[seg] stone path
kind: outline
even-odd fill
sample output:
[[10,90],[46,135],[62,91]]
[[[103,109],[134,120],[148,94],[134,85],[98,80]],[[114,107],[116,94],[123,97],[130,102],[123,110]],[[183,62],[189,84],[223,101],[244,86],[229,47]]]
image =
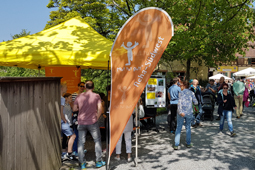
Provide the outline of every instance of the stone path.
[[[125,153],[121,155],[121,160],[117,161],[113,159],[114,153],[111,159],[110,168],[112,170],[147,170],[151,169],[162,170],[201,170],[255,170],[255,108],[253,109],[250,107],[244,109],[244,116],[237,120],[234,113],[232,120],[234,129],[237,134],[235,137],[230,137],[230,133],[228,131],[227,123],[225,120],[224,133],[218,133],[219,129],[219,121],[215,120],[212,121],[208,120],[202,121],[203,127],[192,128],[192,142],[195,146],[191,148],[185,148],[185,141],[186,135],[184,127],[181,136],[180,150],[173,150],[174,139],[174,135],[169,133],[168,127],[166,119],[168,115],[164,114],[157,117],[157,121],[158,125],[165,128],[167,130],[162,130],[158,133],[154,131],[142,131],[139,137],[139,157],[137,167],[134,162],[127,162]],[[87,152],[86,157],[87,161],[91,167],[86,168],[89,169],[95,169],[94,160],[95,160],[94,145],[93,140],[88,140],[86,144]],[[60,170],[79,169],[77,162],[64,162],[64,163]],[[135,139],[134,137],[132,143],[133,147],[132,151],[133,159],[135,156]],[[216,113],[217,107],[215,108],[214,117],[216,118]],[[121,151],[125,152],[124,144]],[[98,170],[105,169],[105,167],[103,167]],[[103,143],[103,149],[105,146]]]

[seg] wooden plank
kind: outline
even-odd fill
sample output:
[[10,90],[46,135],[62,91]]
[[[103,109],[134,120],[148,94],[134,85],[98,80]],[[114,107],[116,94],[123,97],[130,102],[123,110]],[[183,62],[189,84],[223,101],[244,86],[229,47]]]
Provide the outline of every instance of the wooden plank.
[[27,155],[28,149],[27,142],[26,138],[28,129],[29,128],[27,125],[28,120],[27,119],[28,111],[29,113],[30,109],[29,105],[32,98],[30,98],[29,93],[29,86],[26,84],[24,84],[21,89],[21,97],[20,101],[21,117],[20,137],[20,142],[22,145],[20,148],[20,153],[23,153],[21,154],[20,155],[20,169],[23,170],[29,169],[29,167],[26,162],[27,160]]
[[15,169],[16,161],[14,158],[15,158],[15,113],[16,109],[15,108],[16,104],[14,100],[17,94],[17,90],[15,84],[7,87],[8,94],[7,99],[7,106],[9,115],[8,130],[8,139],[7,162],[7,169],[9,170],[13,170]]
[[13,146],[15,149],[15,157],[13,157],[15,160],[15,170],[20,170],[21,158],[23,153],[21,153],[21,148],[23,144],[23,143],[20,142],[21,130],[21,113],[22,115],[21,108],[21,102],[20,102],[22,98],[21,94],[21,90],[24,85],[24,83],[23,82],[18,85],[13,83],[12,83],[9,85],[15,88],[16,93],[15,98],[13,95],[13,100],[12,100],[14,103],[13,107],[13,111],[15,122],[15,146]]
[[42,153],[42,169],[50,169],[49,166],[49,161],[50,161],[48,157],[48,146],[49,148],[47,141],[50,140],[50,136],[48,135],[49,131],[49,128],[47,124],[47,119],[45,115],[46,113],[47,115],[47,110],[45,102],[48,101],[49,94],[46,94],[45,89],[45,82],[41,83],[41,89],[42,89],[44,96],[41,102],[42,105],[40,109],[41,109],[40,111],[41,123],[42,121],[41,126],[47,127],[48,128],[44,128],[42,135],[43,139],[42,140],[44,141],[41,146],[42,150],[43,148],[41,155]]
[[59,169],[61,165],[60,115],[59,111],[60,103],[60,92],[59,79],[54,79],[54,81],[46,81],[34,82],[30,80],[28,81],[19,81],[19,84],[14,80],[2,82],[0,78],[0,149],[1,155],[0,169],[16,170],[33,169],[40,169],[44,170],[53,169]]
[[0,157],[1,160],[0,165],[0,169],[7,169],[7,159],[8,141],[8,128],[2,128],[4,127],[8,127],[9,118],[8,113],[8,111],[6,105],[6,101],[8,100],[7,91],[7,83],[0,83],[0,154],[1,152]]

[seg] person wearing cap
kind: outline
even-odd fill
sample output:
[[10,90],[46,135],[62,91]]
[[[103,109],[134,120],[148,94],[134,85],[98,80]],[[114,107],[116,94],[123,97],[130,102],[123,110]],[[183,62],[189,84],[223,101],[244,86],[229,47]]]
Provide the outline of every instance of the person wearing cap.
[[190,79],[189,82],[189,88],[193,83],[193,79]]

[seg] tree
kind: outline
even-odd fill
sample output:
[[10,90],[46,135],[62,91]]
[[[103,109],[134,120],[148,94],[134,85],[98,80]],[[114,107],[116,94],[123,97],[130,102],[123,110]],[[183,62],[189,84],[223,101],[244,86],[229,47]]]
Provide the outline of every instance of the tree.
[[[16,67],[0,66],[0,77],[33,77],[38,75],[38,70],[33,69],[29,69]],[[14,39],[22,37],[29,35],[30,35],[30,31],[27,32],[26,29],[22,29],[22,31],[18,34],[13,35],[12,38]],[[44,74],[43,70],[41,73],[42,74]]]
[[254,41],[254,13],[251,7],[254,1],[246,0],[199,0],[195,1],[189,0],[161,0],[159,1],[131,0],[51,0],[48,5],[49,8],[58,7],[57,11],[52,11],[50,15],[51,21],[49,21],[45,28],[51,27],[75,16],[80,16],[91,25],[94,29],[107,38],[114,39],[117,33],[126,20],[137,11],[146,7],[158,7],[164,9],[171,17],[174,24],[175,34],[162,57],[161,62],[168,63],[177,59],[187,65],[186,78],[189,79],[190,71],[190,64],[193,60],[199,64],[203,63],[209,67],[215,67],[219,64],[228,63],[236,59],[235,54],[238,53],[244,55],[244,51],[248,46],[248,41]]
[[100,93],[98,92],[102,92],[106,94],[104,95],[108,95],[106,93],[106,88],[108,84],[109,86],[111,82],[110,77],[110,73],[106,70],[102,70],[86,69],[82,69],[81,74],[82,77],[81,78],[83,82],[87,80],[92,80],[94,82],[95,86],[95,87],[94,91]]

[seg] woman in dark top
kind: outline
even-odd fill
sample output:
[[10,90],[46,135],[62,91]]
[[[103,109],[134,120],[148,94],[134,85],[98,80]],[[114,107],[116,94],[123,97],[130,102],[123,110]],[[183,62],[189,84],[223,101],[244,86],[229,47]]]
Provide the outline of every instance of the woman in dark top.
[[228,90],[228,84],[224,83],[222,85],[223,89],[219,91],[217,100],[219,105],[219,109],[223,110],[220,116],[220,132],[224,131],[223,130],[225,117],[226,117],[228,123],[228,127],[232,137],[236,135],[234,131],[233,130],[232,120],[233,107],[236,108],[235,102],[234,99],[231,94]]

